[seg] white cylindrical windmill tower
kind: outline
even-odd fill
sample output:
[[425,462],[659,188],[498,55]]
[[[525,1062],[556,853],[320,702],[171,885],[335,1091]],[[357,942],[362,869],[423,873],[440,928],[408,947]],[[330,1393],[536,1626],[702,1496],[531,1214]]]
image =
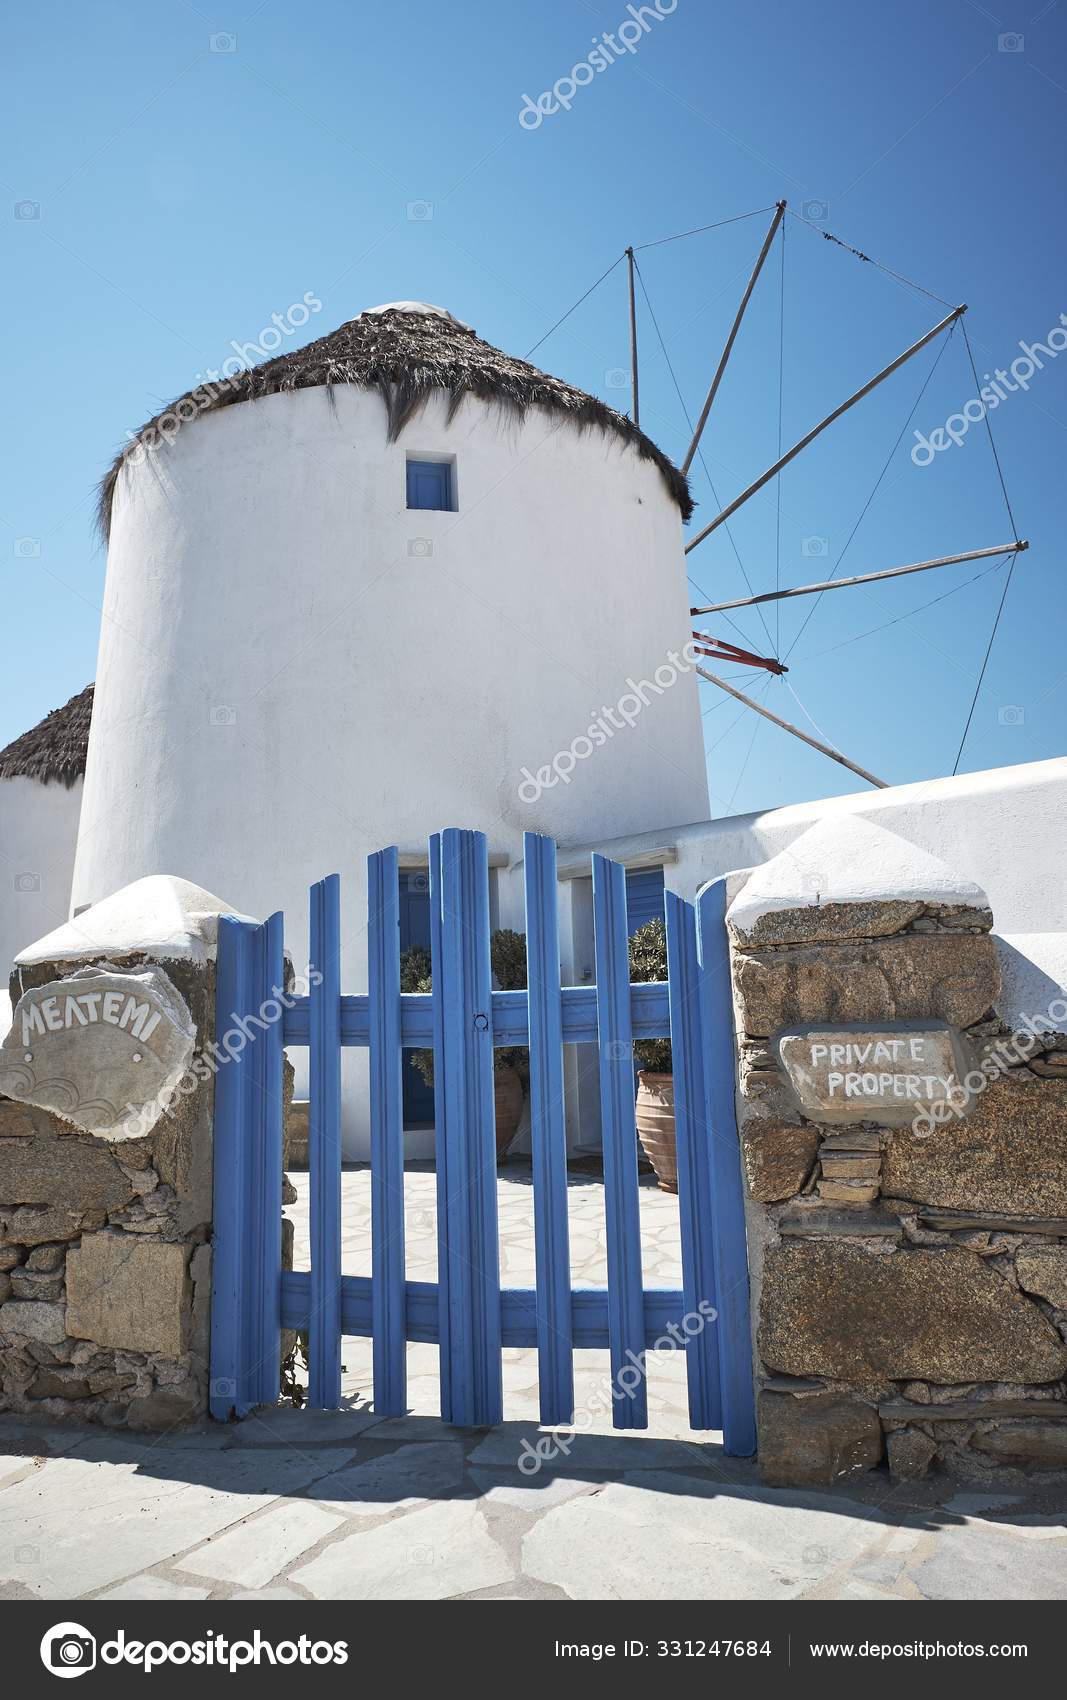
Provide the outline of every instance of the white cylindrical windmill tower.
[[[72,900],[81,907],[148,873],[179,874],[254,915],[282,908],[297,966],[306,959],[307,885],[327,872],[342,873],[346,990],[365,985],[365,856],[389,843],[414,853],[444,825],[480,827],[498,856],[520,858],[523,829],[539,829],[571,844],[707,817],[709,800],[695,675],[678,661],[689,627],[680,524],[691,506],[684,477],[631,422],[591,396],[493,348],[445,311],[415,302],[371,309],[315,343],[195,392],[148,426],[105,479],[103,512],[110,546],[99,664]],[[361,1149],[360,1113],[353,1107],[345,1148]]]

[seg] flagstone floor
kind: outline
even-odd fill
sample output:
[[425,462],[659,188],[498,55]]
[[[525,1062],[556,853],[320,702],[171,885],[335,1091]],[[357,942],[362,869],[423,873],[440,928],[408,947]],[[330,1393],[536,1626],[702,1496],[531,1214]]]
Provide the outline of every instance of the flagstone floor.
[[[650,1370],[648,1431],[620,1435],[611,1431],[605,1353],[576,1353],[578,1429],[567,1449],[530,1476],[517,1468],[523,1444],[538,1441],[535,1353],[504,1351],[505,1422],[490,1432],[448,1428],[437,1416],[436,1348],[409,1346],[410,1412],[401,1419],[378,1419],[373,1412],[369,1344],[345,1339],[344,1409],[323,1415],[278,1405],[238,1423],[146,1436],[50,1426],[0,1415],[0,1598],[45,1599],[801,1599],[846,1600],[1067,1598],[1067,1490],[1000,1486],[992,1493],[942,1478],[895,1487],[878,1471],[833,1494],[765,1489],[752,1462],[725,1458],[716,1435],[694,1435],[686,1425],[684,1363],[679,1353],[657,1353]],[[508,1165],[498,1186],[505,1284],[533,1284],[532,1197],[528,1167]],[[603,1188],[597,1180],[573,1177],[570,1198],[575,1283],[604,1283]],[[679,1284],[677,1203],[648,1182],[641,1193],[646,1282]],[[408,1269],[413,1280],[435,1277],[435,1206],[433,1173],[418,1165],[406,1177]],[[369,1273],[369,1176],[365,1169],[344,1174],[344,1269]],[[307,1175],[296,1175],[297,1266],[306,1266]]]

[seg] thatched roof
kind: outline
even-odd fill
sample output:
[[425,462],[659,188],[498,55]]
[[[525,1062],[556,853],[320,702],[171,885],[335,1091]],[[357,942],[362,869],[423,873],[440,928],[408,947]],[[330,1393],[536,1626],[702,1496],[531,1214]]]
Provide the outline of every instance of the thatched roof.
[[48,714],[37,726],[20,736],[0,752],[0,779],[26,777],[46,783],[55,782],[71,787],[85,773],[87,748],[95,687],[91,684],[64,706]]
[[655,463],[686,520],[693,506],[685,476],[632,421],[598,399],[483,341],[468,327],[443,310],[407,301],[369,310],[320,339],[212,383],[204,383],[149,420],[119,454],[101,483],[99,514],[102,535],[108,535],[115,484],[123,464],[139,442],[159,443],[160,424],[172,410],[186,403],[187,416],[298,389],[353,384],[379,392],[387,407],[390,442],[395,440],[434,390],[448,394],[450,420],[468,394],[522,416],[533,406],[570,419],[580,430],[595,426],[629,443],[641,457]]

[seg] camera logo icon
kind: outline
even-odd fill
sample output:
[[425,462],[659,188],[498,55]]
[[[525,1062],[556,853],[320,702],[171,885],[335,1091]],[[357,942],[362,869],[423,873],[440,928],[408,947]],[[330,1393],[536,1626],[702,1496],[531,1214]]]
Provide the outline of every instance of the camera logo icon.
[[62,1678],[74,1678],[96,1667],[96,1640],[84,1626],[73,1622],[62,1622],[49,1629],[42,1639],[40,1651],[42,1662],[53,1674]]
[[999,35],[997,41],[998,51],[1002,53],[1023,53],[1025,44],[1025,38],[1022,34],[1015,32],[1008,32]]
[[829,216],[829,205],[824,200],[813,199],[802,202],[802,216],[809,221],[819,223],[826,222]]
[[434,210],[433,204],[422,200],[418,200],[407,203],[407,220],[419,222],[433,220]]
[[221,704],[211,705],[209,712],[209,723],[213,726],[231,726],[237,723],[237,709],[231,705]]
[[1018,727],[1025,724],[1025,711],[1023,706],[1015,704],[1009,704],[999,706],[997,716],[1000,725],[1010,727]]
[[39,539],[24,537],[15,539],[13,547],[14,555],[20,559],[32,559],[41,557],[41,543]]
[[609,389],[628,389],[631,381],[631,374],[626,368],[613,368],[605,370],[605,387]]
[[812,536],[802,539],[801,551],[803,557],[825,557],[828,552],[828,538],[817,536]]
[[27,200],[14,202],[14,219],[21,221],[32,221],[40,219],[40,203]]
[[39,873],[28,871],[24,871],[14,874],[14,889],[17,894],[30,894],[39,893],[41,889],[41,878]]
[[220,32],[211,35],[209,39],[209,45],[211,53],[235,53],[237,49],[237,36],[230,32]]
[[434,551],[433,540],[426,538],[413,538],[408,540],[407,549],[408,557],[421,558],[428,558],[433,556]]

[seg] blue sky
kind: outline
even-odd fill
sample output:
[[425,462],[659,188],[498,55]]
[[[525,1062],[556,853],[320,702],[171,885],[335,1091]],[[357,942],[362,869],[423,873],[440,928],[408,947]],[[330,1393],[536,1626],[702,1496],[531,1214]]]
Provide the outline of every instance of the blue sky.
[[[944,315],[940,300],[963,302],[979,374],[1006,367],[1067,314],[1062,213],[1067,162],[1067,4],[1029,0],[1005,13],[970,0],[895,0],[891,6],[683,0],[535,129],[517,117],[631,15],[622,0],[429,3],[195,6],[184,0],[41,1],[6,14],[9,83],[3,118],[3,273],[9,287],[0,515],[6,595],[0,745],[64,701],[93,677],[105,559],[93,529],[94,486],[124,435],[311,290],[324,304],[304,335],[320,334],[371,304],[405,297],[440,302],[503,348],[524,355],[630,243],[643,244],[786,200],[798,213],[768,260],[707,431],[694,482],[702,522],[764,468],[811,425]],[[827,577],[862,516],[838,570],[856,573],[1011,539],[984,424],[920,468],[910,461],[911,429],[935,430],[975,393],[959,331],[920,355],[827,433],[688,560],[697,603]],[[979,563],[823,598],[801,634],[812,598],[706,625],[748,648],[791,655],[785,680],[720,669],[894,784],[951,772],[1005,578]],[[1067,356],[1051,358],[989,415],[1020,534],[1032,541],[1016,568],[961,763],[962,771],[1062,754],[1067,703],[1061,579]],[[770,213],[639,252],[642,426],[679,460]],[[703,686],[713,814],[856,790],[858,781]],[[537,351],[537,362],[626,408],[615,374],[628,363],[625,269],[620,265]],[[821,238],[825,228],[932,293],[928,296]],[[908,432],[890,455],[928,376]]]

